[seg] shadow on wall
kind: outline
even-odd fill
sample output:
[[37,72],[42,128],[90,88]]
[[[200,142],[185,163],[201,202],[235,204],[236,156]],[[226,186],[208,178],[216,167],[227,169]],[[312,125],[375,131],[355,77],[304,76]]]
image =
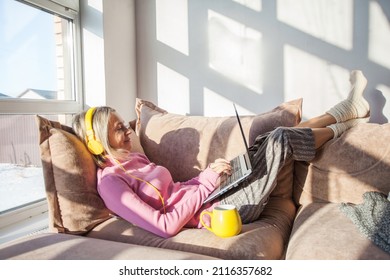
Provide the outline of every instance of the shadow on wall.
[[321,0],[303,1],[280,0],[276,1],[212,0],[164,0],[156,1],[136,1],[137,50],[138,66],[138,96],[155,102],[169,111],[182,114],[217,116],[232,114],[231,102],[235,102],[243,113],[259,113],[269,110],[284,101],[304,97],[303,119],[320,114],[347,96],[350,87],[349,74],[352,69],[361,69],[369,80],[365,95],[371,106],[371,122],[386,123],[390,116],[390,58],[386,53],[390,45],[390,2],[382,0],[346,0],[329,2]]

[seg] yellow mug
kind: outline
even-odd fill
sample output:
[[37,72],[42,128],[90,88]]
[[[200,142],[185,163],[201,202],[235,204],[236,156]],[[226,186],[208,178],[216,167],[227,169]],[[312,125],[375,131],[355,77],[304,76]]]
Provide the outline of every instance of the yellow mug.
[[[203,211],[200,216],[200,220],[203,226],[207,229],[212,232],[216,235],[220,237],[231,237],[236,235],[240,233],[242,228],[242,223],[241,218],[235,206],[233,205],[217,205],[213,210],[213,212]],[[211,227],[204,224],[203,217],[205,215],[209,215],[211,219]]]

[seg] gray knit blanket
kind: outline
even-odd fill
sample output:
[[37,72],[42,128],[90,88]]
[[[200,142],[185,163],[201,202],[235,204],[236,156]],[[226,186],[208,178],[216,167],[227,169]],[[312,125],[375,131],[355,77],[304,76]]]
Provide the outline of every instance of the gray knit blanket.
[[347,203],[342,203],[340,206],[341,211],[347,215],[357,227],[359,231],[379,247],[388,253],[390,253],[390,202],[383,193],[375,192],[367,192],[363,194],[363,203],[358,205]]

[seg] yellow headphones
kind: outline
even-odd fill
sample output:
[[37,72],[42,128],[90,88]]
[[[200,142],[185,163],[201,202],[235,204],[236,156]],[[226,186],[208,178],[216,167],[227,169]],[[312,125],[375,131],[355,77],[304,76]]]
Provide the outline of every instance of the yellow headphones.
[[93,115],[96,109],[96,107],[92,107],[87,110],[85,117],[86,137],[86,141],[88,149],[92,154],[97,155],[101,155],[104,151],[103,145],[102,145],[100,141],[96,139],[92,124]]

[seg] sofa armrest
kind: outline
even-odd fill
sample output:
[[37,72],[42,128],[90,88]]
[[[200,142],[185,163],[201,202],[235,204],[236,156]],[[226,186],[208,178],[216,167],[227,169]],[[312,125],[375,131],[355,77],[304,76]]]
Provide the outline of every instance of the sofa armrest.
[[390,124],[361,124],[344,133],[342,136],[329,142],[319,150],[316,157],[311,163],[299,162],[295,162],[294,179],[294,200],[299,205],[304,205],[313,202],[332,202],[337,203],[342,202],[361,203],[365,192],[372,191],[382,192],[387,195],[390,190],[390,148],[385,139],[390,139]]

